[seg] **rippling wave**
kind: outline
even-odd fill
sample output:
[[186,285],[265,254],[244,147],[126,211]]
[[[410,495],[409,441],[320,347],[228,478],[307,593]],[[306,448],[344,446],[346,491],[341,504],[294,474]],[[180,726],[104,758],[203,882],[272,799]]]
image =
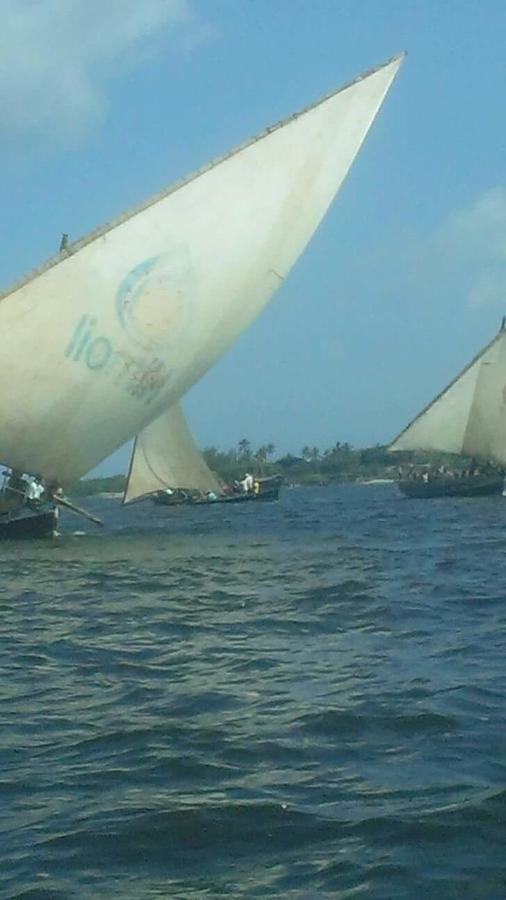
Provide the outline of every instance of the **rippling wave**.
[[506,762],[505,661],[506,505],[502,499],[406,502],[391,485],[285,490],[279,504],[171,510],[146,503],[122,510],[115,500],[90,501],[107,522],[103,534],[67,516],[58,542],[1,545],[0,630],[0,827],[3,833],[0,889],[5,900],[30,900],[258,897],[489,898],[506,898]]

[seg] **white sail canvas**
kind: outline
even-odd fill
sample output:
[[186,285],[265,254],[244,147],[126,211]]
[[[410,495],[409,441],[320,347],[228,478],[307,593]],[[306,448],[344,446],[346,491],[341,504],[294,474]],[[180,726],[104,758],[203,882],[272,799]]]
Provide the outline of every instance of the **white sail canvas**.
[[64,251],[62,255],[0,298],[0,378],[4,387],[0,394],[0,461],[64,484],[74,481],[168,409],[199,379],[261,311],[305,247],[320,222],[353,161],[402,61],[401,56],[259,137],[217,163]]
[[501,331],[435,400],[418,415],[390,445],[390,450],[433,450],[460,454],[506,464],[506,332]]
[[175,405],[146,427],[136,439],[132,455],[124,498],[125,503],[167,488],[200,490],[205,493],[209,491],[221,492],[220,484],[217,478],[207,465],[202,454],[196,445],[179,404]]

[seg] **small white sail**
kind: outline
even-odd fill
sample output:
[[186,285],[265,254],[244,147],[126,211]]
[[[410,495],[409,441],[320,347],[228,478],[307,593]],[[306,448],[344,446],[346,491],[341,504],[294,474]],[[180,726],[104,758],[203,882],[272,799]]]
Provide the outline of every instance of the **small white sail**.
[[173,404],[205,373],[261,311],[306,246],[344,179],[399,68],[403,57],[399,57],[273,128],[211,166],[73,245],[66,245],[59,256],[0,297],[0,461],[65,484],[80,477]]
[[400,434],[388,448],[393,451],[408,450],[433,450],[460,454],[506,464],[506,331],[502,330],[471,362]]
[[125,503],[167,488],[178,489],[191,489],[206,492],[211,491],[220,492],[220,485],[218,479],[209,468],[196,445],[179,404],[176,404],[149,425],[137,436],[133,450],[124,498]]

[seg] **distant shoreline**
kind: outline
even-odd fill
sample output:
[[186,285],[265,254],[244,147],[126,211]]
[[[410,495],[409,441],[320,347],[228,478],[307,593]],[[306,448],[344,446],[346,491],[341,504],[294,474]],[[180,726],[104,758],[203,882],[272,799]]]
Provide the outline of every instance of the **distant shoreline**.
[[[271,460],[275,452],[274,445],[264,445],[255,450],[245,438],[237,447],[225,452],[211,447],[202,452],[208,465],[222,482],[230,484],[237,480],[241,480],[248,471],[258,476],[282,475],[285,486],[325,486],[346,483],[373,484],[385,484],[397,482],[401,469],[411,466],[445,466],[458,470],[466,466],[464,458],[443,453],[413,452],[391,453],[384,444],[361,449],[352,448],[349,444],[337,442],[334,447],[324,450],[314,447],[304,447],[299,456],[290,454]],[[69,493],[78,496],[100,495],[106,498],[114,499],[122,496],[126,485],[126,477],[123,473],[101,478],[85,478],[69,489]]]

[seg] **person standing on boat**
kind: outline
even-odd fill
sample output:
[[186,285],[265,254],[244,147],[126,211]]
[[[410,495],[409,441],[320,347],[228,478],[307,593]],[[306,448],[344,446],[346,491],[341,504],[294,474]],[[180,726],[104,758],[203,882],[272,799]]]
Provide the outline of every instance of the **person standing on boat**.
[[27,501],[37,503],[41,498],[44,491],[44,487],[40,479],[36,477],[32,477],[28,482],[28,484],[25,495]]
[[241,480],[242,487],[244,492],[249,493],[253,491],[254,481],[253,477],[250,473],[246,473],[242,481]]

